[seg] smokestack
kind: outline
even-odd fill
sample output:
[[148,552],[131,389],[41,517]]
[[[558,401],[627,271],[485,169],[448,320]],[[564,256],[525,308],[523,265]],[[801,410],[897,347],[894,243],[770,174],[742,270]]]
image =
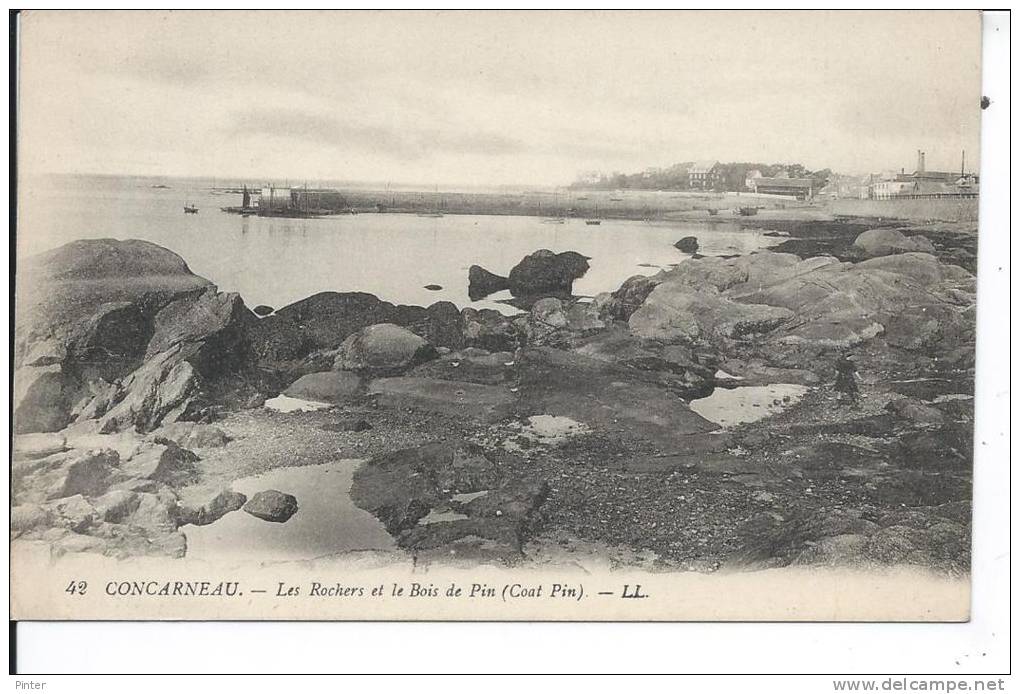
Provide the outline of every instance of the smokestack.
[[962,150],[961,157],[961,177],[965,176],[965,150]]

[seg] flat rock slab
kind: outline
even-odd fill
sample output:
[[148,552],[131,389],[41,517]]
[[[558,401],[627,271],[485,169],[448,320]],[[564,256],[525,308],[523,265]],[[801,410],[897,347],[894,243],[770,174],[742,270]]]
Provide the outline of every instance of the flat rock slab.
[[67,450],[66,440],[63,435],[55,433],[33,433],[14,436],[14,455],[19,458],[41,458]]
[[596,432],[617,432],[644,437],[669,450],[686,435],[715,431],[718,426],[692,411],[681,398],[649,380],[643,372],[610,364],[577,354],[545,348],[527,351],[522,359],[519,414],[523,416],[538,414],[565,416],[588,425]]
[[289,397],[306,400],[336,404],[342,404],[348,402],[354,398],[360,386],[361,380],[355,373],[341,371],[328,371],[308,374],[301,377],[287,388],[283,393]]
[[399,408],[406,407],[468,418],[483,422],[493,422],[508,417],[516,403],[516,396],[505,387],[418,377],[394,377],[374,380],[369,387],[368,394],[377,396],[379,403],[387,407]]

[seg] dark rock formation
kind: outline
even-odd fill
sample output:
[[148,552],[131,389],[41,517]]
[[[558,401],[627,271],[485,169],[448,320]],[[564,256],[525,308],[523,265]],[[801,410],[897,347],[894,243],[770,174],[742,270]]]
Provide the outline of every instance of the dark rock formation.
[[[277,310],[275,315],[296,327],[301,337],[307,342],[310,349],[335,349],[350,335],[361,329],[374,324],[386,323],[405,324],[398,315],[401,309],[405,310],[411,307],[399,307],[365,292],[322,292]],[[412,307],[422,311],[421,307]]]
[[202,376],[212,378],[244,368],[251,356],[247,341],[247,329],[256,322],[237,293],[218,293],[212,289],[197,296],[185,297],[170,303],[156,314],[153,324],[154,331],[146,349],[146,358],[150,358],[178,344],[194,344],[196,348],[188,360]]
[[699,246],[698,239],[692,235],[681,239],[674,244],[674,247],[684,253],[690,254],[694,254],[698,252]]
[[243,505],[243,510],[251,515],[266,521],[281,523],[290,519],[298,510],[298,503],[296,498],[292,495],[271,489],[257,493]]
[[471,444],[443,442],[397,451],[373,458],[355,472],[351,495],[356,505],[371,512],[381,520],[389,532],[394,533],[411,528],[438,502],[458,493],[467,493],[488,489],[495,481],[495,466],[484,454],[481,448]]
[[16,325],[16,364],[21,364],[39,342],[47,342],[49,352],[58,354],[57,361],[67,358],[83,360],[102,353],[107,360],[121,357],[121,375],[134,368],[143,355],[152,331],[150,321],[162,307],[179,298],[200,293],[212,286],[209,281],[193,274],[180,256],[149,242],[133,240],[96,239],[77,241],[26,259],[19,265]]
[[655,277],[649,277],[642,275],[632,276],[623,283],[620,288],[612,293],[614,301],[611,307],[611,314],[616,320],[627,321],[631,316],[644,302],[648,296],[661,281],[661,274]]
[[248,341],[254,357],[261,367],[278,368],[307,356],[314,348],[313,344],[293,321],[276,313],[262,319],[248,329]]
[[424,320],[416,325],[406,326],[411,330],[436,347],[447,347],[453,349],[459,349],[465,345],[464,326],[464,319],[459,309],[451,302],[443,301],[434,303],[427,308]]
[[[522,543],[542,526],[540,508],[548,495],[549,485],[541,479],[519,479],[497,485],[496,466],[478,446],[456,442],[443,442],[397,451],[373,458],[355,472],[351,495],[355,503],[379,518],[401,546],[427,557],[434,551],[436,556],[484,557],[512,561],[520,557]],[[449,519],[428,521],[430,512],[452,510],[456,515]],[[455,495],[482,492],[467,501],[458,501]]]
[[175,254],[146,241],[101,239],[74,242],[27,260],[19,272],[16,361],[25,364],[16,377],[16,431],[59,429],[75,419],[101,418],[105,432],[128,426],[146,432],[162,423],[195,416],[205,408],[202,399],[206,385],[247,368],[250,360],[246,329],[256,321],[236,294],[219,294],[208,281],[191,273],[184,261]]
[[478,265],[472,265],[469,269],[469,297],[472,301],[476,301],[492,294],[509,288],[509,279],[492,273]]
[[528,255],[510,271],[508,278],[509,289],[514,296],[526,298],[548,296],[571,296],[573,281],[584,275],[589,268],[588,258],[580,254],[572,251],[557,253],[543,249]]
[[464,346],[480,348],[490,351],[512,351],[519,345],[520,337],[512,319],[493,309],[476,309],[468,307],[462,310],[464,341]]

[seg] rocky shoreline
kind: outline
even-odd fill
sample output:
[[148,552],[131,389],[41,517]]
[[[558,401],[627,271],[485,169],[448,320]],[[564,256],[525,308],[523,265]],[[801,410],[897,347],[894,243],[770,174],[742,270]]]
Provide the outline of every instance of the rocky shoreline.
[[[706,571],[797,565],[916,565],[951,574],[969,571],[974,359],[976,231],[838,222],[792,222],[774,232],[790,236],[775,249],[737,257],[695,257],[652,277],[632,277],[615,291],[584,299],[571,295],[571,284],[588,269],[584,256],[536,251],[504,278],[471,268],[472,297],[509,288],[523,314],[513,316],[440,302],[427,307],[395,305],[364,293],[323,292],[285,307],[252,312],[237,294],[220,292],[175,254],[147,242],[103,239],[76,242],[25,261],[19,267],[16,323],[12,540],[46,547],[51,553],[94,552],[116,557],[186,555],[186,525],[207,524],[235,511],[281,518],[294,508],[265,508],[272,494],[255,503],[230,489],[233,480],[279,467],[364,458],[350,493],[417,560],[517,563],[555,551],[569,554],[588,542],[622,549],[654,567]],[[776,383],[806,385],[806,397],[756,421],[723,427],[691,410],[690,403],[719,389]],[[832,389],[835,358],[852,351],[862,386],[858,404],[843,403]],[[323,404],[317,411],[276,412],[262,405],[280,397]]]

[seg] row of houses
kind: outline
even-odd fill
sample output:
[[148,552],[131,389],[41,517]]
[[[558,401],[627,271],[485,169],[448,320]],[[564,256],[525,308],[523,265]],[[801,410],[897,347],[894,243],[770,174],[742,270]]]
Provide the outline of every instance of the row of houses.
[[[917,166],[911,174],[902,169],[899,173],[875,174],[858,178],[834,175],[827,184],[811,178],[767,177],[758,170],[747,171],[744,188],[753,193],[788,197],[800,200],[810,200],[817,196],[830,197],[854,197],[868,199],[972,197],[979,194],[980,183],[978,175],[966,172],[966,157],[962,154],[960,172],[931,171],[926,168],[926,152],[918,150]],[[718,161],[694,162],[687,172],[690,189],[715,190],[723,183],[722,170]]]
[[[801,200],[811,199],[816,193],[817,183],[814,179],[782,177],[764,177],[761,171],[756,169],[747,172],[745,180],[745,188],[753,193],[785,196]],[[717,189],[724,181],[719,161],[701,161],[693,164],[688,171],[688,184],[691,189],[710,190]]]

